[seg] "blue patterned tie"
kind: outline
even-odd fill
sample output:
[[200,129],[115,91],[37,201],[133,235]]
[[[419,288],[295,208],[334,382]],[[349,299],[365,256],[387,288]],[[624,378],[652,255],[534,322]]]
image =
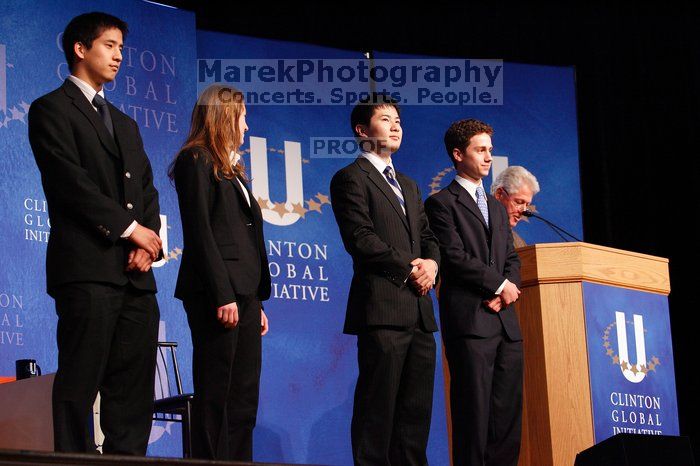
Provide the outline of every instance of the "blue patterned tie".
[[489,217],[487,203],[486,195],[484,190],[482,186],[478,186],[476,192],[477,205],[482,214],[484,219],[487,226],[489,225]]
[[405,202],[403,197],[401,188],[393,174],[393,170],[391,166],[387,166],[383,173],[385,176],[396,196],[403,210],[404,214],[406,214],[405,206]]

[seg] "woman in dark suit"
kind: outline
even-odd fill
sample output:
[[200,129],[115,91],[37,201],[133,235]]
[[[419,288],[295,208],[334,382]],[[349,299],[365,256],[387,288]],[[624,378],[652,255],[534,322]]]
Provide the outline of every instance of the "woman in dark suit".
[[183,301],[192,335],[193,351],[193,376],[195,396],[192,417],[192,451],[194,457],[221,460],[252,461],[252,434],[257,414],[261,359],[261,337],[269,328],[261,303],[270,296],[270,278],[264,240],[261,210],[247,186],[244,168],[237,154],[248,128],[246,124],[246,109],[241,93],[228,86],[212,85],[203,92],[193,110],[189,135],[168,172],[177,190],[184,237],[184,248],[174,297]]

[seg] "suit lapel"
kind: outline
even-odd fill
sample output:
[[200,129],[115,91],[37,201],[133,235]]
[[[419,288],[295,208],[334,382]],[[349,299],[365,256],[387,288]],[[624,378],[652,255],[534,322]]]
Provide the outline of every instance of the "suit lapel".
[[[73,100],[73,104],[90,122],[96,131],[102,144],[109,153],[115,157],[119,158],[120,154],[114,138],[110,134],[100,116],[79,88],[68,79],[64,83],[63,88],[67,95]],[[117,125],[114,112],[111,112],[113,122],[115,126],[115,137],[117,134]]]
[[369,161],[363,157],[358,157],[356,162],[360,168],[368,174],[368,178],[381,190],[392,206],[397,215],[399,215],[406,228],[410,234],[410,228],[406,217],[396,195],[393,190],[389,185],[387,181]]
[[245,188],[248,193],[251,204],[249,206],[242,188],[241,187],[241,183],[244,183],[242,179],[240,184],[238,181],[238,177],[234,177],[234,178],[230,180],[234,188],[238,192],[239,201],[242,207],[246,210],[252,213],[253,210],[252,205],[254,201],[253,197],[249,190]]
[[404,199],[406,211],[406,215],[409,226],[409,232],[412,238],[417,230],[416,221],[418,217],[418,203],[422,201],[417,198],[415,191],[413,190],[407,178],[402,174],[396,171],[396,178],[401,188]]
[[123,150],[128,144],[129,139],[133,137],[131,132],[131,128],[126,118],[122,115],[120,111],[110,103],[108,103],[108,107],[111,113],[114,131],[114,138],[116,141],[118,149],[120,152],[123,158],[132,152]]
[[[252,192],[248,185],[245,181],[241,180],[241,182],[249,195],[250,202],[250,206],[246,205],[246,206],[252,214],[253,222],[255,226],[259,233],[259,236],[262,240],[263,234],[263,219],[261,209],[257,201],[254,197]],[[238,183],[234,180],[235,184],[238,185]],[[240,185],[238,187],[240,190]],[[245,202],[245,199],[242,201]]]
[[492,239],[496,229],[496,225],[497,225],[495,216],[497,215],[497,205],[496,205],[499,201],[489,194],[487,194],[487,203],[491,228],[489,229],[489,233]]
[[[488,232],[488,225],[486,225],[484,218],[476,203],[469,193],[456,181],[453,180],[448,188],[453,194],[457,196],[457,201],[469,210],[481,223],[486,229]],[[491,209],[489,206],[489,215],[491,215]]]

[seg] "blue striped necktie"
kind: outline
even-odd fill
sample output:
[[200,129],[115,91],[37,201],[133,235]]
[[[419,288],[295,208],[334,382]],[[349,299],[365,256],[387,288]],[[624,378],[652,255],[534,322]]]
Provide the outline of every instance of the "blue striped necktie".
[[388,165],[385,169],[383,173],[395,194],[403,210],[404,214],[406,214],[405,206],[405,202],[403,196],[401,188],[394,176],[392,167]]
[[476,191],[477,205],[482,214],[484,219],[487,226],[489,225],[489,216],[487,204],[486,195],[484,190],[482,186],[478,186]]

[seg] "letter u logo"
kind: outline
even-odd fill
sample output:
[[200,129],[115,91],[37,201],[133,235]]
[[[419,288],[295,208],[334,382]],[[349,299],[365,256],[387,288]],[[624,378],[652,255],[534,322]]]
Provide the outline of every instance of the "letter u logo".
[[[293,224],[301,218],[299,214],[291,211],[294,205],[303,205],[304,201],[303,196],[302,161],[300,143],[296,142],[285,141],[285,148],[284,152],[286,181],[286,197],[285,206],[288,212],[281,214],[261,205],[263,219],[269,223],[279,226],[288,226]],[[250,137],[252,191],[256,199],[270,200],[266,138]]]
[[646,366],[647,362],[644,336],[643,319],[641,315],[633,314],[633,319],[635,335],[636,357],[636,364],[632,364],[629,357],[625,316],[623,312],[616,311],[616,323],[618,347],[620,363],[620,367],[625,378],[631,382],[638,383],[644,379],[646,375]]

